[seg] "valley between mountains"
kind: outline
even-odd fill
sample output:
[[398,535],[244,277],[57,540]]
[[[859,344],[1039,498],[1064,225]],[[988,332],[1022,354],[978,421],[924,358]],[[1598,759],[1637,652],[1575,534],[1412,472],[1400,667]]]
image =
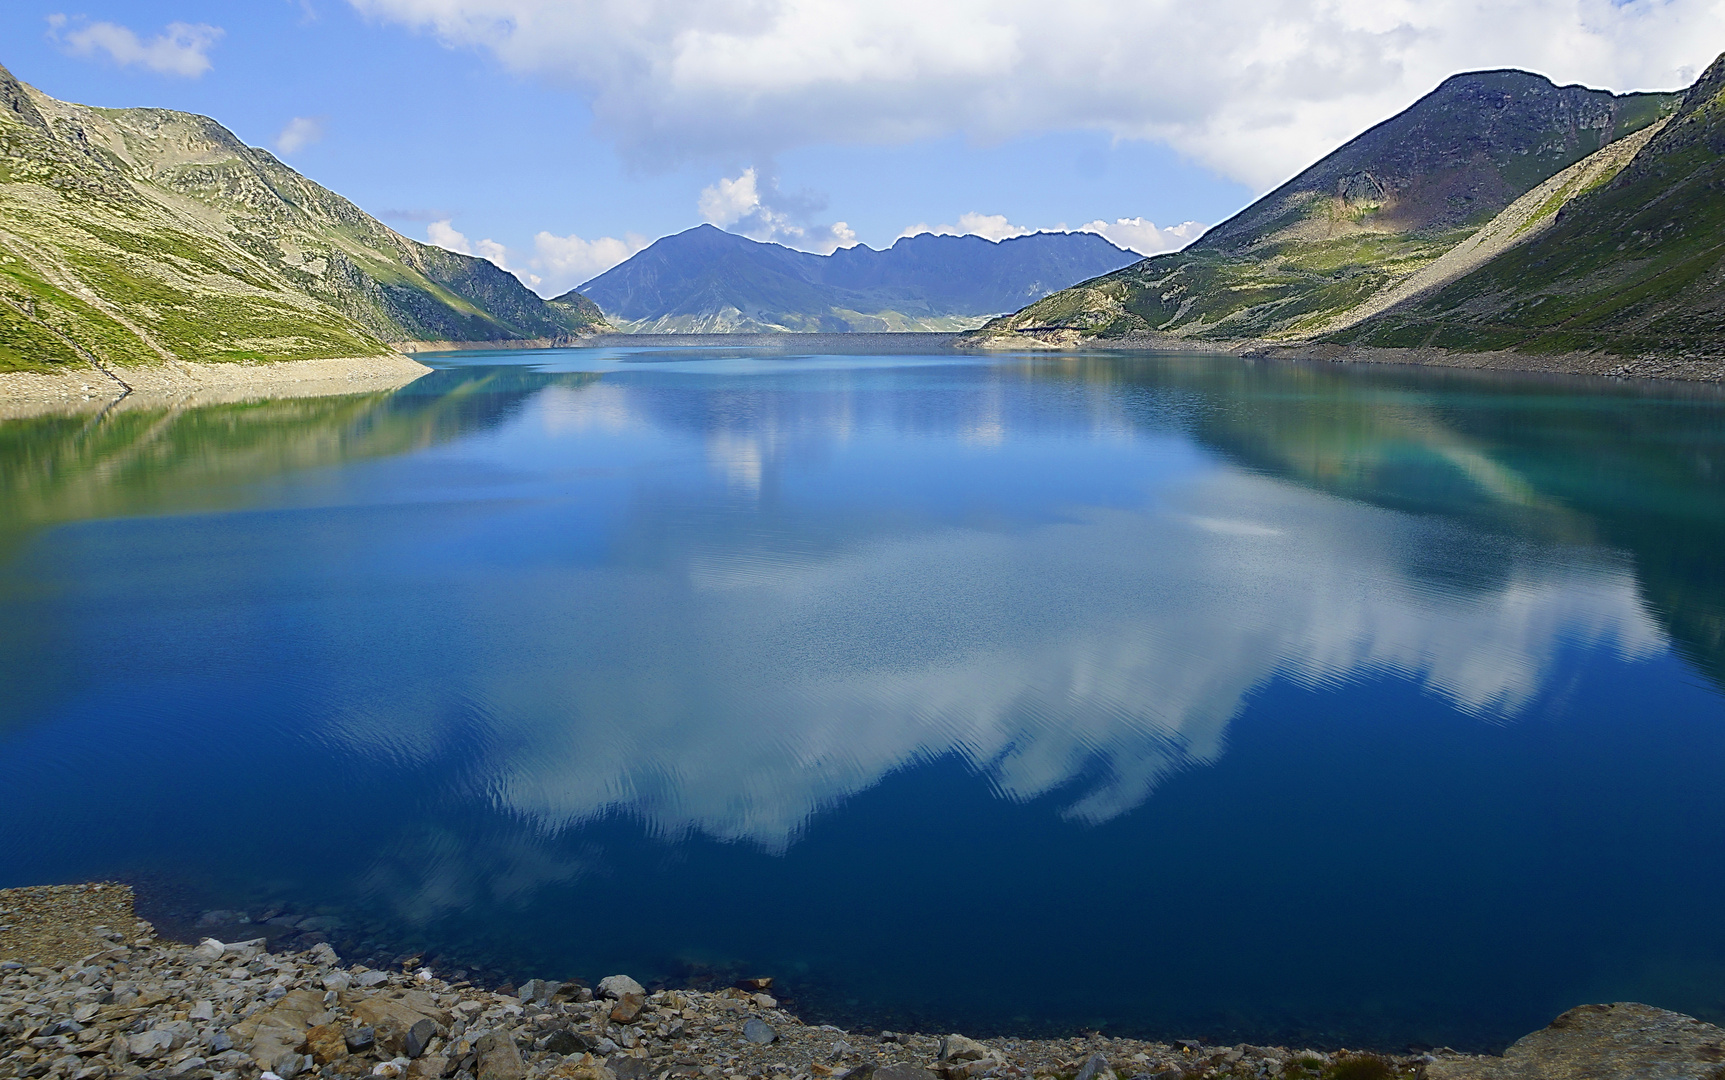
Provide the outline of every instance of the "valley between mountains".
[[611,331],[666,333],[969,331],[955,344],[976,349],[1156,348],[1718,379],[1724,359],[1725,57],[1683,93],[1609,93],[1510,69],[1456,75],[1401,113],[1361,134],[1180,251],[1142,259],[1091,233],[1039,233],[996,242],[973,236],[911,235],[880,251],[860,246],[820,256],[702,226],[664,238],[573,291],[544,300],[494,263],[409,239],[205,117],[157,109],[99,109],[58,101],[0,71],[0,372],[120,374],[148,383],[152,369],[299,361],[389,370],[401,353],[433,348],[571,345]]

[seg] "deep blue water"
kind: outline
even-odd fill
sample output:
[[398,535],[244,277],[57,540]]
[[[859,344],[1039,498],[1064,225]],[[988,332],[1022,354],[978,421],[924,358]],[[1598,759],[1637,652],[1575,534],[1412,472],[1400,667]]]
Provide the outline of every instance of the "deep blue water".
[[0,421],[0,885],[113,877],[136,882],[167,924],[210,908],[339,916],[329,936],[355,956],[416,951],[478,977],[713,979],[769,973],[807,1016],[901,1029],[1182,1035],[1337,1044],[1500,1046],[1581,1001],[1639,1000],[1725,1021],[1725,396],[1710,388],[1147,356],[996,358],[578,350],[458,357],[396,394]]

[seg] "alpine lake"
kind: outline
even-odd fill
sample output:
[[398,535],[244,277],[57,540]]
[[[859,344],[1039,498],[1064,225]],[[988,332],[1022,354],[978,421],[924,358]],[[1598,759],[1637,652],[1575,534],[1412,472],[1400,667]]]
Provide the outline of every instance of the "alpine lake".
[[1725,398],[1717,386],[1125,353],[992,355],[642,347],[432,356],[435,372],[395,392],[197,407],[123,401],[106,410],[0,421],[0,886],[114,878],[138,885],[141,913],[182,934],[315,942],[378,965],[413,958],[478,982],[616,974],[674,986],[762,975],[803,1019],[860,1029],[1188,1037],[1330,1046],[1499,1048],[1577,1003],[1637,1000],[1725,1023]]

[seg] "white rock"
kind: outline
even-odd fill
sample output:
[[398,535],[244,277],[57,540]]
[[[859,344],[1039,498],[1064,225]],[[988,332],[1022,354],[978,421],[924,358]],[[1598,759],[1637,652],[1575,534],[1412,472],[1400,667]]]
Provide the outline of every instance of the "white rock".
[[601,996],[613,999],[619,999],[625,994],[631,993],[645,996],[645,990],[643,986],[632,978],[625,975],[613,975],[604,978],[599,983],[597,989]]
[[942,1061],[968,1061],[979,1060],[991,1055],[988,1048],[979,1043],[960,1034],[952,1034],[942,1039],[937,1057]]
[[214,938],[204,938],[196,948],[192,951],[192,955],[199,960],[206,962],[212,962],[221,958],[226,948],[225,944]]

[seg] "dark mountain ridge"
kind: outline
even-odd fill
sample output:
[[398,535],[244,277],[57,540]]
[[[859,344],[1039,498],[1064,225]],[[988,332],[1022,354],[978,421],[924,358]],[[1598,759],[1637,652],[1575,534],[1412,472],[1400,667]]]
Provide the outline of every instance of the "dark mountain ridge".
[[[1045,299],[986,327],[997,347],[1022,334],[1049,345],[1142,334],[1213,341],[1305,340],[1333,329],[1374,297],[1385,296],[1460,247],[1532,191],[1661,122],[1677,105],[1677,94],[1619,94],[1577,86],[1560,87],[1539,75],[1510,69],[1455,75],[1399,114],[1367,130],[1177,253],[1156,256]],[[1551,210],[1611,170],[1603,167],[1550,194]]]
[[1597,351],[1612,355],[1725,359],[1725,56],[1721,56],[1685,94],[1674,116],[1614,177],[1563,206],[1549,230],[1440,290],[1386,312],[1330,339],[1341,343],[1470,351],[1516,350],[1538,353]]
[[924,234],[902,238],[883,251],[860,245],[824,256],[761,242],[703,225],[661,240],[568,294],[586,296],[606,315],[635,330],[687,332],[789,330],[840,332],[862,330],[951,329],[985,316],[1013,309],[1063,287],[1132,262],[1139,257],[1091,233],[1037,233],[996,242],[979,237]]
[[1331,234],[1351,226],[1406,233],[1431,232],[1481,224],[1536,184],[1621,137],[1646,126],[1670,108],[1674,95],[1653,93],[1616,94],[1577,85],[1557,86],[1542,76],[1511,68],[1453,75],[1405,111],[1373,126],[1201,237],[1189,250],[1246,251],[1315,216]]

